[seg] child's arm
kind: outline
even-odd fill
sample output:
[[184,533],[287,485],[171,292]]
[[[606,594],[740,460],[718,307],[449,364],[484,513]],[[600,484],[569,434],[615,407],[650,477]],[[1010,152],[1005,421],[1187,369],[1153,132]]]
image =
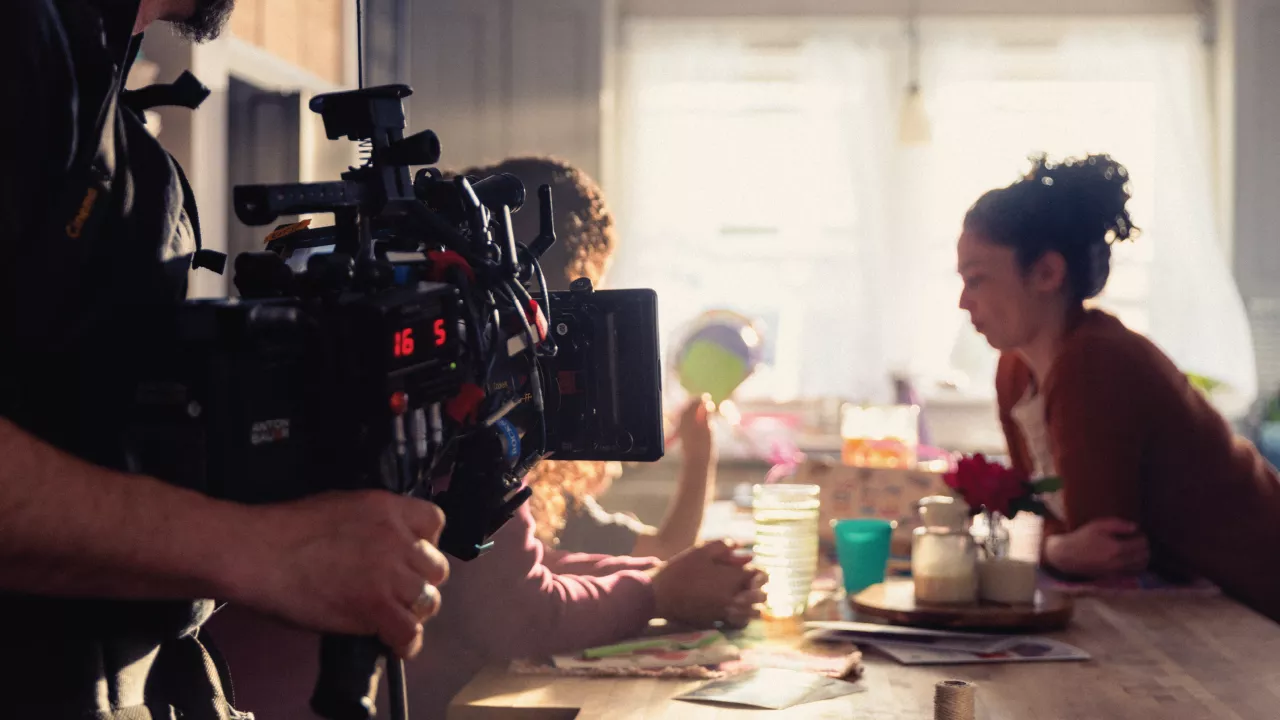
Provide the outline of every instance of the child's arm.
[[653,534],[643,533],[637,537],[631,554],[635,556],[651,556],[664,560],[694,545],[697,541],[706,508],[715,498],[715,478],[716,452],[709,422],[710,410],[706,399],[698,399],[689,403],[682,412],[677,432],[683,455],[677,490],[668,507],[666,516],[661,526]]

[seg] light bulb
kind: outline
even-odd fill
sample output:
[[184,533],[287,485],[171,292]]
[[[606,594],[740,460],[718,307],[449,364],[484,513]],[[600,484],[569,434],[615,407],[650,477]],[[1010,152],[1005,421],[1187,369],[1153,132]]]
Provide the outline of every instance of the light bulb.
[[922,93],[917,85],[911,85],[903,98],[899,120],[899,144],[910,146],[925,145],[931,141],[931,134],[930,125],[924,102]]

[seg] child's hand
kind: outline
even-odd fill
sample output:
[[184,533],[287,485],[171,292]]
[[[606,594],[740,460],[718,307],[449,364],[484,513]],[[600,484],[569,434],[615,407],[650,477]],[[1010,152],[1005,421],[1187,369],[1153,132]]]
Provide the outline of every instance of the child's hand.
[[712,460],[715,452],[714,441],[710,425],[710,417],[714,407],[707,395],[688,402],[681,412],[675,436],[681,445],[684,456],[692,462],[700,464],[709,464]]
[[762,570],[754,569],[745,587],[735,597],[731,603],[724,622],[732,628],[745,628],[749,622],[760,615],[759,606],[767,600],[762,588],[767,581],[767,576]]
[[750,618],[751,610],[748,606],[755,598],[759,588],[754,587],[758,571],[744,565],[750,558],[737,555],[733,544],[721,541],[713,541],[679,553],[666,563],[650,571],[658,616],[697,627],[709,627],[719,621],[741,624]]

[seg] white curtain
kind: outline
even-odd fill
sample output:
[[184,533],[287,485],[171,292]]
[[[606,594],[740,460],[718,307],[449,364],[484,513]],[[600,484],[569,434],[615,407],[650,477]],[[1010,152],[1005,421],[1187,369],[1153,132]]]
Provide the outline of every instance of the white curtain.
[[891,358],[905,332],[886,309],[894,302],[892,288],[898,261],[888,205],[895,189],[884,173],[892,166],[897,90],[892,68],[901,36],[886,24],[864,26],[805,24],[637,21],[624,33],[625,55],[621,178],[623,195],[610,198],[618,205],[622,242],[609,282],[613,286],[647,286],[658,290],[666,345],[688,321],[707,309],[725,307],[760,319],[767,345],[766,365],[739,394],[778,399],[831,396],[888,401]]
[[965,209],[984,191],[1016,180],[1035,151],[1057,156],[1108,151],[1131,169],[1134,197],[1130,209],[1144,236],[1116,249],[1111,283],[1099,303],[1157,342],[1183,369],[1226,382],[1240,408],[1257,394],[1252,347],[1244,310],[1215,231],[1210,114],[1204,53],[1193,18],[1182,19],[925,21],[922,25],[921,85],[930,119],[932,142],[909,148],[896,141],[906,57],[901,24],[876,22],[700,22],[632,21],[624,34],[621,194],[613,197],[621,220],[622,246],[610,279],[613,286],[648,286],[658,290],[666,336],[706,308],[727,307],[762,318],[771,344],[767,367],[744,392],[774,398],[826,396],[887,401],[890,373],[903,372],[924,380],[959,379],[969,394],[990,396],[995,358],[956,307],[955,241]]

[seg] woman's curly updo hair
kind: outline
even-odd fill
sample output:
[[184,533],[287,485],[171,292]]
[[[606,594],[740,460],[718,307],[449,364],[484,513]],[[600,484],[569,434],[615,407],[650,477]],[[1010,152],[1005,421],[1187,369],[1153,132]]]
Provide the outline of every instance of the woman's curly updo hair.
[[998,244],[1013,248],[1020,266],[1025,270],[1048,252],[1058,252],[1066,260],[1067,290],[1072,300],[1080,302],[1098,295],[1105,286],[1110,272],[1111,243],[1136,238],[1140,229],[1134,226],[1126,206],[1130,198],[1128,170],[1105,153],[1051,163],[1044,155],[1031,157],[1032,167],[1025,176],[1007,187],[988,191],[967,211],[963,228]]
[[557,242],[541,257],[540,264],[545,274],[549,290],[553,292],[568,290],[571,281],[584,276],[597,286],[617,245],[615,221],[605,202],[599,185],[584,172],[560,160],[547,157],[521,157],[506,160],[496,165],[465,170],[460,174],[480,180],[495,174],[510,173],[520,179],[526,187],[526,201],[523,208],[511,216],[515,239],[528,244],[539,232],[538,188],[544,184],[551,186]]

